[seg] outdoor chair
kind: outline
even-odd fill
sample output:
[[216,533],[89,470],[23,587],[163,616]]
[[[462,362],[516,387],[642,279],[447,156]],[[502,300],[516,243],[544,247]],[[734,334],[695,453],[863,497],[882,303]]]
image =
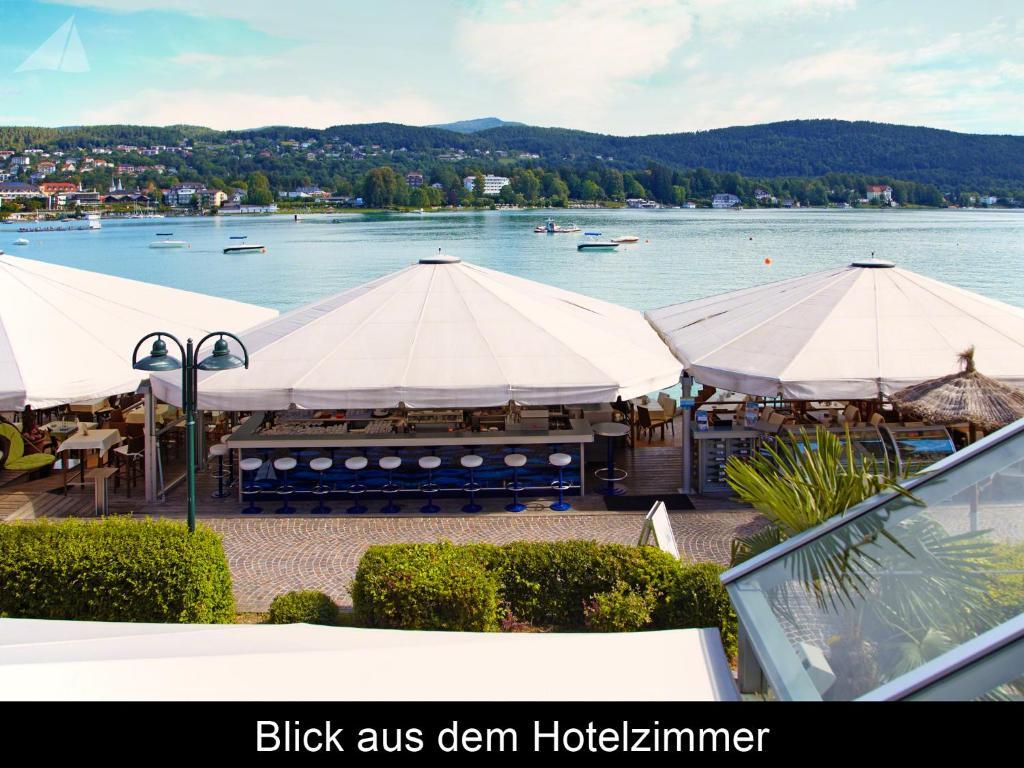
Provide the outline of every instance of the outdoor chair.
[[0,422],[0,436],[7,445],[2,466],[6,470],[32,472],[52,467],[55,462],[55,457],[49,453],[39,452],[24,440],[18,428],[8,422]]
[[628,447],[633,448],[634,419],[633,414],[633,407],[629,402],[623,401],[621,398],[611,403],[612,410],[620,417],[616,420],[626,424],[630,428],[626,436],[626,443]]
[[658,401],[664,412],[665,423],[669,425],[674,436],[675,434],[674,423],[677,412],[677,400],[666,393],[662,392],[658,396]]
[[860,421],[860,411],[855,405],[847,405],[843,412],[843,423],[848,424],[852,426],[856,424]]
[[661,439],[665,440],[665,430],[666,420],[661,417],[652,417],[648,408],[638,405],[637,410],[639,431],[642,435],[645,431],[648,438],[648,443],[653,442],[653,433],[654,429],[660,428],[661,432]]
[[121,474],[123,471],[126,489],[126,496],[130,498],[133,486],[137,477],[143,476],[142,460],[144,455],[144,441],[141,436],[129,439],[113,449],[114,459],[119,474],[115,476],[115,492],[119,486]]

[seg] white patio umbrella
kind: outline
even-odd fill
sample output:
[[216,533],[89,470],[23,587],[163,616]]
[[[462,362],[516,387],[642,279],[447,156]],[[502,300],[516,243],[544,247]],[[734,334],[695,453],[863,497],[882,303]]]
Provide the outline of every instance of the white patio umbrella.
[[0,410],[22,410],[27,404],[37,409],[135,391],[145,374],[131,368],[132,349],[140,338],[151,331],[165,330],[183,338],[190,336],[198,338],[213,330],[241,331],[278,315],[276,310],[147,283],[8,255],[0,255]]
[[735,700],[737,695],[717,629],[690,629],[629,633],[471,633],[382,630],[301,625],[179,625],[0,619],[0,700],[521,700]]
[[837,399],[873,399],[927,380],[958,372],[958,352],[974,344],[976,362],[990,377],[1017,387],[1024,385],[1024,310],[895,266],[891,262],[873,259],[773,283],[647,311],[646,317],[684,365],[685,371],[704,384],[751,395],[783,397],[804,400]]
[[[506,404],[599,403],[646,394],[677,382],[681,366],[638,312],[582,295],[438,255],[364,285],[321,300],[267,322],[241,335],[250,353],[251,368],[199,374],[199,407],[210,409],[361,408],[394,407],[402,403],[410,407],[479,407]],[[156,396],[171,403],[180,402],[180,379],[159,374],[151,378]]]

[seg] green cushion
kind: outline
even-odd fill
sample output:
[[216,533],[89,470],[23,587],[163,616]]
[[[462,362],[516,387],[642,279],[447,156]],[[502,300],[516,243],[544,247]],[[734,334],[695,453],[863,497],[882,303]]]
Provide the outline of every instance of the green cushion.
[[19,458],[6,461],[3,465],[4,469],[24,471],[33,471],[45,467],[51,466],[55,460],[55,456],[48,454],[41,453],[35,454],[24,455]]
[[6,422],[0,422],[0,434],[9,444],[9,450],[7,458],[6,466],[10,467],[12,462],[21,458],[24,453],[24,443],[23,438],[19,430],[11,424]]

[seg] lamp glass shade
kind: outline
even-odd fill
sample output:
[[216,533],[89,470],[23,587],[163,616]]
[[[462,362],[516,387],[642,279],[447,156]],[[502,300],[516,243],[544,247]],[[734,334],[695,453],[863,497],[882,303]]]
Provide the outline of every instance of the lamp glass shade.
[[134,369],[153,372],[177,370],[181,368],[181,362],[176,358],[168,354],[166,343],[161,338],[157,338],[154,342],[151,349],[150,355],[135,362],[133,366]]
[[224,338],[220,338],[215,342],[214,349],[211,355],[198,363],[197,368],[206,371],[218,371],[232,369],[244,366],[244,362],[241,358],[229,352],[228,343]]

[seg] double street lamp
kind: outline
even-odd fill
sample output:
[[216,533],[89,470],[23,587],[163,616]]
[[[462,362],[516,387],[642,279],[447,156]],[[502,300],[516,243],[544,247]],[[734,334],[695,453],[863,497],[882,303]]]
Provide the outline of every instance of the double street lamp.
[[[197,375],[198,370],[219,371],[249,366],[248,350],[238,337],[226,331],[213,332],[203,337],[196,345],[190,337],[184,345],[170,333],[160,331],[147,334],[137,343],[132,356],[133,369],[150,372],[162,372],[182,369],[182,405],[186,417],[187,517],[189,531],[194,533],[196,522],[196,441]],[[205,342],[214,337],[218,337],[211,355],[199,362],[198,357],[199,350]],[[244,354],[244,359],[230,353],[226,336],[237,342]],[[180,349],[182,360],[169,355],[165,338],[172,340]],[[138,351],[146,341],[156,336],[148,356],[138,360]]]

